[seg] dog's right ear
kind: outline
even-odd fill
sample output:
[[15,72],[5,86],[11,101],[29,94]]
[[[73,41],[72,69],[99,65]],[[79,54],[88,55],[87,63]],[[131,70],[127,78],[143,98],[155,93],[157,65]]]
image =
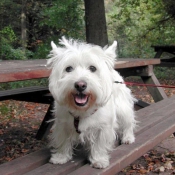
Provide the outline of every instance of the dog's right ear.
[[53,41],[51,41],[51,44],[52,50],[56,49],[57,47]]
[[49,56],[48,54],[49,59],[47,59],[47,66],[48,68],[52,68],[54,64],[60,60],[63,56],[64,50],[66,49],[59,47],[57,47],[55,43],[52,41],[51,40],[51,44],[52,50],[51,49]]

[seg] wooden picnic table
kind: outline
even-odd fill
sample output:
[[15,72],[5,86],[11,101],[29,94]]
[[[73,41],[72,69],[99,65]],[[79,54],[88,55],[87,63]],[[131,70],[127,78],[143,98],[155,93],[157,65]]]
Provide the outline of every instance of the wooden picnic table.
[[[154,57],[155,58],[159,58],[161,61],[160,66],[170,67],[174,67],[175,65],[175,45],[152,45],[154,46],[150,46],[154,48],[154,50],[156,53]],[[167,58],[162,57],[162,55],[164,52],[169,54],[170,55],[172,56]]]
[[[33,79],[48,78],[50,74],[50,70],[46,66],[46,59],[40,59],[38,60],[29,60],[23,61],[18,60],[4,61],[0,61],[0,83],[20,81],[29,80]],[[140,76],[145,84],[146,83],[160,85],[159,82],[154,74],[153,65],[161,64],[159,59],[119,59],[116,63],[114,68],[124,77],[133,76]],[[47,96],[48,92],[49,92],[48,88],[38,87],[32,88],[24,88],[24,89],[8,91],[5,94],[5,91],[0,91],[0,100],[9,99],[22,100],[26,101],[30,101],[42,103],[46,103],[50,105],[47,112],[45,117],[39,130],[37,136],[38,139],[41,139],[48,131],[45,133],[46,128],[50,126],[44,122],[50,119],[52,106],[53,102],[53,99]],[[162,88],[148,87],[148,89],[153,98],[155,102],[157,102],[163,99],[168,98]]]
[[[101,174],[115,174],[131,163],[166,138],[174,132],[175,126],[174,114],[175,110],[173,107],[175,103],[175,97],[167,98],[161,88],[152,88],[154,89],[149,89],[155,101],[160,101],[137,111],[136,113],[139,124],[138,130],[135,132],[136,138],[136,142],[130,145],[121,144],[111,153],[110,166],[104,169],[95,169],[90,166],[85,157],[83,149],[77,150],[77,153],[75,152],[73,160],[63,165],[55,165],[48,163],[50,155],[49,150],[45,148],[35,152],[0,165],[0,170],[1,174],[27,175],[50,174],[65,174],[78,175],[85,174],[90,175]],[[46,60],[30,60],[26,61],[0,61],[0,83],[7,82],[18,81],[42,78],[46,78],[50,75],[50,71],[46,67]],[[121,75],[125,77],[132,76],[140,76],[145,83],[151,83],[159,85],[158,79],[154,76],[153,65],[156,65],[160,63],[160,59],[119,59],[115,64],[115,69],[120,72]],[[34,88],[0,91],[0,100],[3,100],[7,95],[9,99],[29,100],[29,101],[41,99],[40,102],[43,102],[47,96],[48,90],[48,86],[46,89],[42,87],[34,87]],[[51,125],[46,123],[47,119],[50,119],[53,101],[53,97],[51,101],[47,100],[45,101],[50,105],[37,135],[38,140],[44,137],[49,130]],[[30,97],[34,95],[34,99]]]

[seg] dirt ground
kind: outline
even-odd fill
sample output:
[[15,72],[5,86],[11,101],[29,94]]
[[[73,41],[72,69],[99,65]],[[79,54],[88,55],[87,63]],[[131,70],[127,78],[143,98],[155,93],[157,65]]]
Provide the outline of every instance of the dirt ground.
[[[47,139],[40,141],[35,139],[35,136],[47,110],[48,105],[32,103],[23,102],[11,100],[1,101],[0,104],[0,164],[10,161],[18,157],[23,156],[30,153],[35,151],[47,145]],[[167,139],[152,150],[151,150],[129,166],[124,169],[118,175],[125,175],[152,174],[164,174],[162,175],[171,174],[175,174],[175,137],[171,136],[167,138]],[[142,87],[134,86],[133,87],[129,86],[136,98],[140,99],[149,103],[154,103],[146,87]],[[168,97],[175,95],[175,89],[164,89]],[[175,85],[175,80],[164,81],[166,80],[159,82],[163,84]],[[141,80],[137,80],[138,82]]]

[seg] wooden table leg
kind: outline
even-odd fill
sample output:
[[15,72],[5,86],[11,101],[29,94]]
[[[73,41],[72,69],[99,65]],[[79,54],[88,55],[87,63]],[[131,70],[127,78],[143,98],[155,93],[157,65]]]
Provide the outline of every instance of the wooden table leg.
[[53,102],[49,107],[47,112],[44,118],[38,131],[36,137],[36,139],[40,140],[42,139],[46,136],[47,136],[53,124],[53,122],[50,122],[48,123],[49,120],[53,119],[53,113],[52,115],[53,106]]
[[154,57],[155,58],[160,58],[163,52],[160,48],[160,51],[159,49]]
[[[161,100],[166,99],[167,97],[164,91],[161,87],[147,87],[155,102],[157,102]],[[154,73],[152,71],[152,75],[150,76],[143,76],[141,77],[143,81],[145,84],[149,84],[160,85],[160,84]]]

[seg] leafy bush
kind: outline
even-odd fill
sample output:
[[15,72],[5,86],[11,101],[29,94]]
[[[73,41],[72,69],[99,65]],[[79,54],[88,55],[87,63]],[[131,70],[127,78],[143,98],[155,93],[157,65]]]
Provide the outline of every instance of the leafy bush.
[[15,46],[17,42],[17,38],[11,26],[6,26],[8,27],[4,27],[0,32],[0,54],[1,58],[0,59],[5,60],[11,60],[17,59],[22,60],[27,59],[27,58],[32,56],[33,54],[33,52],[26,50],[24,51],[21,47],[15,48]]

